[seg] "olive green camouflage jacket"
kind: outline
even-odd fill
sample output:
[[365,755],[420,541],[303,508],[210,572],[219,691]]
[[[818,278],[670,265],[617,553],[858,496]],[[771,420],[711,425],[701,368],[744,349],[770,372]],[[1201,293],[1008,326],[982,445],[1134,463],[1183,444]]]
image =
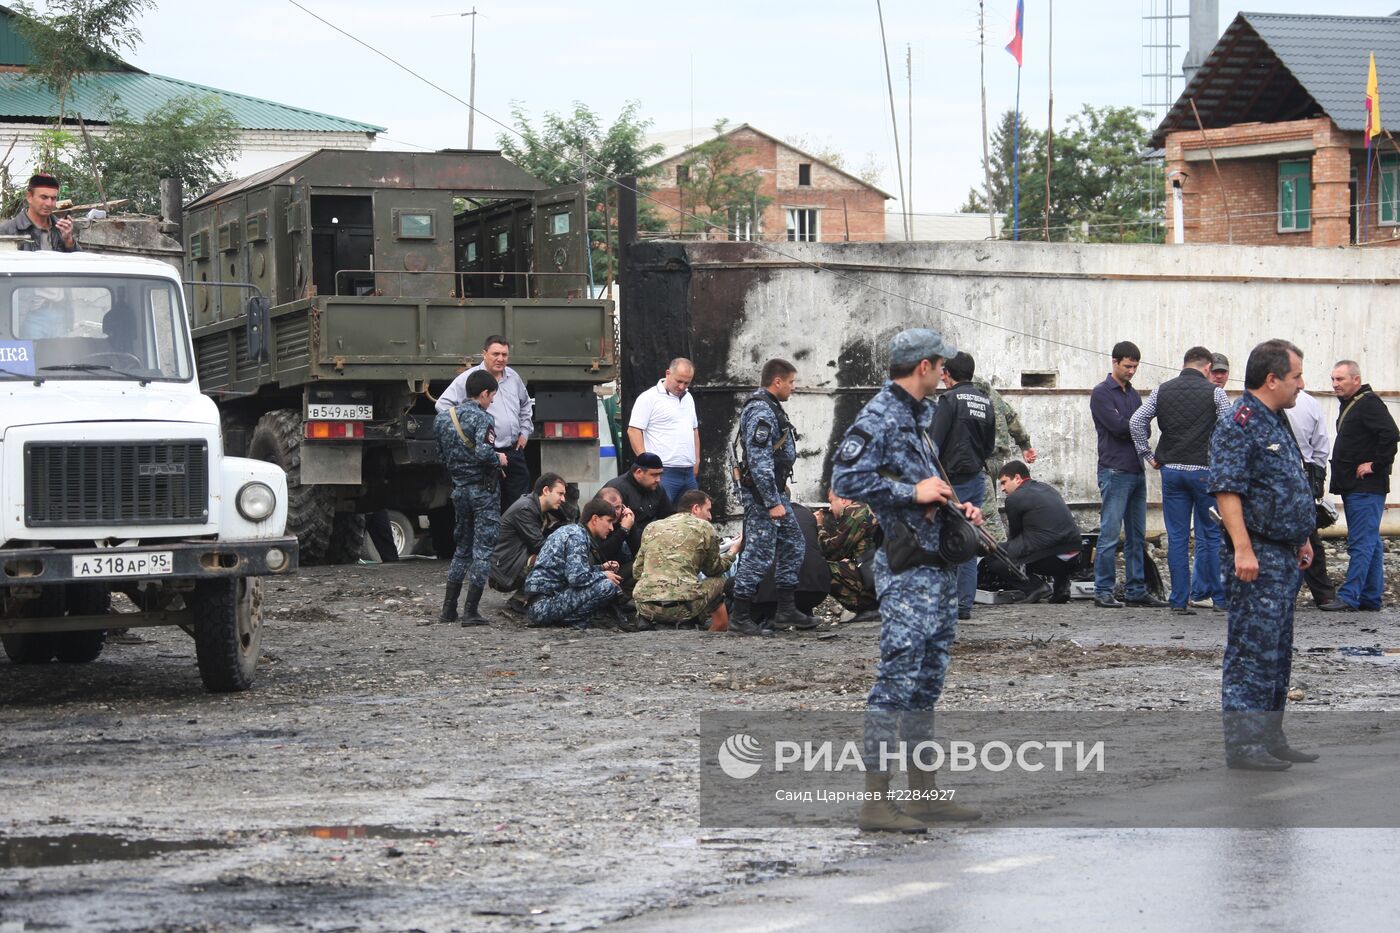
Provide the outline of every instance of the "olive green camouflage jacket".
[[723,575],[734,561],[732,555],[720,553],[717,534],[712,524],[688,513],[677,513],[649,524],[645,530],[633,567],[636,584],[633,597],[636,602],[666,602],[687,600],[703,595],[697,580],[700,573],[711,577]]

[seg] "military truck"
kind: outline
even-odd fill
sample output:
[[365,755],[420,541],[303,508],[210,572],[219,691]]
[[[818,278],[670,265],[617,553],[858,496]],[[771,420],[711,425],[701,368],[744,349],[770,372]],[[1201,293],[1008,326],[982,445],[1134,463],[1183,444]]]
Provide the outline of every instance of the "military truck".
[[[534,472],[550,469],[576,482],[598,479],[597,385],[616,378],[613,304],[589,298],[585,205],[581,186],[550,189],[493,150],[414,153],[322,150],[211,190],[187,205],[182,220],[200,386],[219,403],[227,449],[275,463],[287,472],[290,496],[288,530],[299,538],[303,563],[353,560],[361,550],[365,513],[382,508],[416,516],[447,504],[451,486],[438,460],[433,430],[435,398],[463,368],[479,362],[484,338],[499,333],[511,341],[511,365],[524,378],[535,401],[533,437],[526,454]],[[267,300],[249,302],[250,286]]]

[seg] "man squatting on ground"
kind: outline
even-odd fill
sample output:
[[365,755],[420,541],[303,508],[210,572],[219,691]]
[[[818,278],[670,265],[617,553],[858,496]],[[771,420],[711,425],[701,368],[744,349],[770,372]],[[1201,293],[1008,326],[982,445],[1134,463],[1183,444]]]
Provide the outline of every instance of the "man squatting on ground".
[[[1000,488],[1005,498],[1010,533],[1004,549],[1010,560],[1024,565],[1029,579],[1023,586],[1023,602],[1036,602],[1048,594],[1050,603],[1066,603],[1071,598],[1071,574],[1076,565],[1081,543],[1080,533],[1071,511],[1057,490],[1042,482],[1031,479],[1028,468],[1018,460],[1003,465],[999,471]],[[1049,576],[1054,586],[1047,588],[1043,581],[1032,575]],[[1009,568],[998,567],[998,571],[1005,576],[1011,575]],[[1004,564],[1000,556],[987,559]]]
[[492,556],[489,580],[492,589],[514,594],[506,606],[523,614],[525,604],[517,599],[529,573],[545,540],[553,530],[564,523],[561,509],[566,493],[566,482],[560,475],[551,472],[542,474],[535,484],[533,492],[522,496],[510,505],[500,519],[500,529]]
[[457,602],[464,582],[470,573],[469,588],[462,622],[463,626],[489,624],[479,611],[479,604],[489,573],[492,554],[497,539],[500,515],[499,478],[507,457],[495,449],[495,421],[486,411],[496,394],[497,381],[489,372],[476,371],[464,381],[465,400],[458,406],[439,413],[435,418],[434,429],[440,457],[453,482],[452,500],[455,514],[455,551],[449,568],[444,602],[438,621],[448,623],[458,620]]
[[878,618],[878,603],[874,590],[873,567],[874,552],[879,545],[879,525],[868,505],[843,498],[828,490],[829,509],[814,512],[818,525],[818,540],[831,577],[831,595],[847,610],[855,614],[851,622],[869,621]]
[[[936,789],[934,773],[915,767],[907,775],[914,800],[902,810],[888,799],[891,775],[882,769],[880,749],[933,740],[933,708],[941,693],[957,622],[956,570],[938,556],[939,538],[947,518],[939,507],[948,502],[953,488],[939,478],[927,433],[934,415],[931,398],[940,383],[944,359],[957,352],[932,330],[918,328],[899,332],[890,343],[890,380],[864,408],[844,436],[834,456],[832,486],[837,495],[867,503],[875,513],[886,539],[875,560],[876,590],[883,620],[876,680],[868,698],[865,731],[866,789],[873,797],[860,808],[859,826],[866,830],[924,833],[927,821],[978,819],[980,812],[952,802],[928,799]],[[892,538],[916,544],[900,551],[901,565],[892,567],[890,556]],[[968,520],[981,524],[981,513],[974,505],[961,506]]]
[[531,571],[525,580],[525,590],[529,600],[527,619],[530,627],[569,626],[579,629],[587,628],[591,616],[597,611],[611,614],[613,623],[621,622],[617,608],[622,597],[621,578],[614,562],[596,566],[592,562],[593,543],[605,540],[613,530],[615,515],[611,505],[595,497],[583,506],[578,524],[568,524],[555,531],[547,538]]
[[729,619],[724,600],[728,571],[742,544],[742,537],[735,540],[722,554],[712,519],[712,498],[701,490],[688,490],[679,497],[676,514],[654,522],[647,528],[633,566],[636,583],[633,596],[644,629],[653,627],[651,623],[696,624],[709,623],[712,631],[723,631],[728,627]]
[[737,493],[744,510],[743,535],[746,543],[740,555],[734,581],[730,630],[745,635],[771,634],[771,630],[759,626],[751,616],[751,602],[767,570],[772,566],[778,602],[773,627],[811,628],[817,620],[796,608],[795,591],[806,545],[785,490],[797,456],[796,434],[783,408],[795,388],[797,368],[784,359],[767,360],[761,372],[761,386],[743,404],[736,443],[738,447]]
[[1296,762],[1314,762],[1318,756],[1290,748],[1282,728],[1291,668],[1294,611],[1300,583],[1300,570],[1312,563],[1310,537],[1315,527],[1314,501],[1299,449],[1283,410],[1292,406],[1303,387],[1301,350],[1284,340],[1269,340],[1253,348],[1247,361],[1244,393],[1216,428],[1211,440],[1209,486],[1216,497],[1225,532],[1222,550],[1228,606],[1228,632],[1222,667],[1222,718],[1227,766],[1238,769],[1281,772]]

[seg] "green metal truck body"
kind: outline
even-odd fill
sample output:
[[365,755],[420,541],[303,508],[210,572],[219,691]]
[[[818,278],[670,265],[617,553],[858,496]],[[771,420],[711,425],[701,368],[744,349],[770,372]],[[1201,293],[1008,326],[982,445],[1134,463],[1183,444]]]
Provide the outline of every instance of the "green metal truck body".
[[[598,479],[595,387],[616,377],[613,303],[588,297],[586,210],[580,185],[551,190],[493,151],[414,153],[323,150],[209,191],[185,207],[185,265],[200,386],[220,404],[229,449],[282,464],[293,490],[289,528],[301,538],[304,562],[357,554],[365,512],[386,507],[412,516],[446,504],[450,487],[437,459],[432,429],[435,398],[464,367],[480,362],[483,339],[497,333],[511,341],[511,366],[524,378],[536,403],[531,465],[578,482]],[[251,284],[271,301],[265,313],[249,305],[250,289],[222,282]],[[554,424],[590,425],[580,440]],[[549,438],[538,429],[550,422]]]

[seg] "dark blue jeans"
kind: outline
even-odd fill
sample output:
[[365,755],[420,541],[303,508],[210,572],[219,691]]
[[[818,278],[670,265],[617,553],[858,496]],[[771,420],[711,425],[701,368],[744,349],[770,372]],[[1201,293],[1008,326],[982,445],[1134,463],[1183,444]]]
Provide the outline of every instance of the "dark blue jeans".
[[[977,587],[977,572],[979,559],[975,557],[957,566],[957,593],[959,610],[970,611],[974,603]],[[984,475],[980,473],[973,478],[953,486],[955,493],[960,501],[981,508],[985,497],[986,487]]]
[[660,482],[673,504],[686,491],[699,488],[693,467],[665,467]]
[[1378,493],[1347,493],[1342,496],[1348,533],[1347,546],[1350,560],[1345,581],[1338,591],[1338,598],[1353,608],[1376,608],[1381,605],[1383,594],[1383,548],[1379,529],[1385,506],[1385,496]]
[[1125,598],[1142,599],[1147,595],[1143,557],[1146,514],[1146,481],[1143,473],[1100,468],[1098,472],[1098,484],[1102,500],[1100,533],[1095,556],[1095,592],[1097,597],[1112,597],[1116,574],[1116,557],[1121,533],[1124,549],[1125,581]]
[[1215,505],[1215,499],[1208,491],[1209,471],[1189,471],[1165,468],[1161,471],[1164,520],[1168,536],[1168,561],[1171,577],[1170,604],[1177,608],[1185,607],[1192,591],[1191,564],[1189,545],[1194,516],[1197,572],[1204,578],[1195,584],[1209,594],[1214,604],[1224,606],[1225,594],[1219,566],[1220,529],[1207,511]]

